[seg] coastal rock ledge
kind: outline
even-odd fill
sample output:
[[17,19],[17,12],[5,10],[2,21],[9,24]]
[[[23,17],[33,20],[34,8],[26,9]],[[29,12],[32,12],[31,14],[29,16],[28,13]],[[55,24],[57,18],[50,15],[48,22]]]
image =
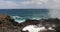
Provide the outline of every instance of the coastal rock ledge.
[[13,20],[15,19],[13,19],[8,15],[3,15],[5,14],[2,15],[1,13],[0,18],[0,32],[20,32],[20,27],[16,26],[18,23]]
[[[40,27],[44,27],[48,30],[38,31],[39,32],[60,32],[60,19],[56,18],[43,19],[37,20],[32,20],[28,19],[24,22],[20,23],[16,22],[12,17],[11,19],[11,16],[3,14],[1,14],[0,17],[0,32],[31,32],[29,30],[23,31],[23,28],[27,26],[31,25],[35,26],[33,25],[37,26],[35,28],[39,27],[40,29]],[[47,28],[52,27],[54,30],[50,30]],[[40,25],[41,25],[42,26],[40,26]],[[50,29],[51,29],[52,28],[50,28]],[[36,30],[37,30],[37,29],[36,28]],[[34,29],[34,31],[35,31],[35,30]]]

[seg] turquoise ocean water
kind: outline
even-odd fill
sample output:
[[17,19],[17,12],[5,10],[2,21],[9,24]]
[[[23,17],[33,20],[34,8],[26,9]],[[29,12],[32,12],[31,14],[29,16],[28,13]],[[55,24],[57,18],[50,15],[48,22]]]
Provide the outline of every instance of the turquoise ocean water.
[[34,19],[38,20],[42,18],[48,18],[49,17],[48,13],[49,13],[48,9],[0,9],[0,14],[7,14],[11,16],[15,19],[15,21],[20,23],[26,20],[27,19]]

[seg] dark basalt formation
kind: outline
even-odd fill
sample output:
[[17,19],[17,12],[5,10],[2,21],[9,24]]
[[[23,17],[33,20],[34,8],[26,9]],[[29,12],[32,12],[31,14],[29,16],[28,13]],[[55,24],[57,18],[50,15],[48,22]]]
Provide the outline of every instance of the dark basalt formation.
[[[47,27],[52,27],[53,25],[57,26],[52,28],[56,29],[53,31],[53,30],[41,31],[44,32],[60,32],[60,19],[56,18],[48,18],[50,19],[45,19],[37,20],[33,20],[27,19],[26,21],[19,24],[18,23],[19,28],[20,26],[22,30],[23,28],[24,27],[30,25],[34,25],[43,24],[41,25],[46,27],[47,30],[49,28]],[[23,31],[26,32],[28,31]]]
[[[51,18],[47,19],[36,20],[32,20],[28,19],[24,22],[20,23],[15,22],[13,18],[12,18],[8,15],[3,15],[5,14],[1,15],[0,16],[0,32],[29,32],[27,31],[22,31],[22,29],[26,26],[31,25],[35,25],[42,24],[43,27],[44,25],[47,29],[50,25],[51,27],[53,24],[57,27],[52,27],[57,31],[49,31],[51,30],[43,31],[44,32],[60,32],[60,19],[56,18],[55,19]],[[49,25],[46,25],[47,24]]]

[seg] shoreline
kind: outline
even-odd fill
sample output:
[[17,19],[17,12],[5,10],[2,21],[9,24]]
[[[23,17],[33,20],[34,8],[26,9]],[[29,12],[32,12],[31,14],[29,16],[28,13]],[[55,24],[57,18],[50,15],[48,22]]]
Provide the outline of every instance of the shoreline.
[[[53,25],[54,24],[55,25],[54,29],[57,31],[55,32],[60,31],[60,19],[56,18],[51,18],[38,20],[34,20],[28,19],[25,21],[21,23],[16,22],[15,20],[10,17],[11,16],[1,14],[0,17],[0,31],[3,32],[3,31],[8,32],[25,32],[27,31],[22,31],[23,28],[29,25],[36,25],[37,27],[38,24],[42,24],[42,26],[45,26],[46,24],[50,24],[46,26]],[[51,27],[52,27],[53,26],[51,26]],[[49,32],[49,31],[48,30],[48,32]]]

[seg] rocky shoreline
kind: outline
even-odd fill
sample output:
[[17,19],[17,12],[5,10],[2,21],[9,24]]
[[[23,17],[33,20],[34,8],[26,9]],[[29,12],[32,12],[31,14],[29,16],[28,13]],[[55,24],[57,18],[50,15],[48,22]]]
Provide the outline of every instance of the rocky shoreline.
[[[0,15],[0,32],[28,32],[26,31],[22,31],[22,29],[26,26],[31,25],[35,25],[42,24],[42,26],[44,26],[49,27],[47,26],[52,26],[54,24],[55,25],[54,29],[56,30],[54,32],[60,32],[60,19],[56,18],[52,19],[54,18],[45,19],[37,20],[32,20],[28,19],[24,22],[20,23],[17,22],[8,15],[2,15],[4,14]],[[48,31],[43,31],[46,32],[52,32],[54,31],[52,31],[46,30]],[[50,25],[45,26],[47,25],[45,24],[49,24]]]

